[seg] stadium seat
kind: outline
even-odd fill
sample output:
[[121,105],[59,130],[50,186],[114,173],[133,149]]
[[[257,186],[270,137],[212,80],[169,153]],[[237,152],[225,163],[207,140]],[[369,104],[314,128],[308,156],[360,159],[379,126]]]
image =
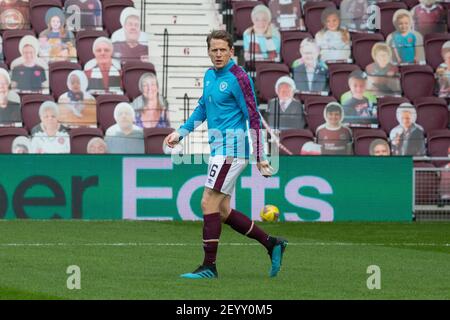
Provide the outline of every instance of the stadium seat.
[[165,154],[163,150],[163,143],[166,136],[175,130],[172,128],[144,128],[145,150],[145,154]]
[[396,111],[399,105],[403,103],[410,102],[409,100],[404,97],[391,97],[385,96],[387,97],[382,97],[377,100],[378,105],[377,108],[377,115],[378,119],[379,127],[388,134],[390,134],[391,130],[399,124],[396,117]]
[[87,145],[91,138],[98,137],[103,138],[103,133],[101,129],[97,128],[91,128],[83,127],[81,128],[72,128],[70,131],[70,145],[71,143],[70,149],[72,154],[87,154]]
[[32,129],[40,122],[39,113],[39,109],[42,103],[46,101],[54,101],[53,95],[30,94],[32,95],[23,95],[21,101],[22,106],[21,109],[22,114],[23,124],[26,129],[31,132]]
[[45,19],[46,14],[49,9],[53,7],[57,7],[62,8],[62,4],[61,0],[31,0],[30,3],[30,19],[31,25],[38,36],[42,31],[48,28]]
[[305,19],[304,18],[307,31],[314,36],[319,30],[323,28],[321,20],[321,15],[323,10],[329,7],[333,7],[336,8],[336,4],[331,1],[319,1],[317,2],[306,2],[303,8]]
[[[295,155],[299,155],[301,151],[303,145],[307,142],[314,142],[314,135],[310,130],[306,129],[288,129],[280,131],[280,143],[282,144]],[[287,155],[287,153],[280,148],[280,155]]]
[[293,62],[297,59],[301,57],[299,50],[301,41],[306,38],[312,38],[311,34],[307,32],[295,31],[285,31],[281,33],[281,57],[283,62],[289,67],[291,67]]
[[400,9],[404,9],[408,10],[408,6],[403,2],[400,1],[396,2],[389,2],[377,3],[377,5],[380,9],[380,31],[385,38],[391,33],[396,30],[392,20],[395,12]]
[[331,0],[337,5],[335,6],[339,8],[342,1],[343,0]]
[[289,76],[290,72],[288,67],[284,64],[280,63],[260,63],[256,65],[256,80],[255,82],[256,90],[258,93],[258,97],[261,103],[266,102],[275,97],[276,97],[275,86],[278,79],[283,76]]
[[110,0],[106,1],[102,2],[103,17],[103,21],[104,27],[111,36],[114,32],[122,27],[120,23],[120,17],[122,10],[128,7],[133,7],[134,5],[133,0]]
[[408,7],[410,9],[417,5],[418,3],[419,5],[419,0],[403,0]]
[[118,103],[123,102],[130,102],[126,95],[100,95],[96,98],[97,106],[97,120],[99,124],[99,128],[104,132],[111,126],[116,123],[114,119],[114,109]]
[[378,139],[388,140],[386,132],[380,129],[362,129],[360,130],[353,130],[354,148],[354,154],[357,155],[366,156],[370,155],[370,145],[373,140]]
[[450,129],[442,129],[440,130],[435,130],[428,133],[427,140],[428,146],[427,150],[429,156],[434,157],[448,157],[448,149],[450,146]]
[[90,60],[94,58],[93,50],[92,48],[95,40],[100,37],[109,37],[108,33],[103,30],[86,30],[77,32],[76,37],[76,46],[79,63],[83,66]]
[[68,62],[64,61],[59,61],[57,62],[52,62],[49,66],[50,89],[56,101],[58,100],[59,96],[68,91],[67,80],[68,74],[74,70],[82,70],[81,66],[77,63]]
[[244,31],[252,25],[251,12],[256,5],[263,4],[261,1],[232,1],[233,15],[234,34],[235,38],[241,39],[243,35]]
[[[431,157],[441,157],[448,158],[448,148],[450,148],[450,129],[442,129],[440,130],[435,130],[428,133],[427,140],[427,154]],[[446,161],[433,161],[433,164],[438,167],[446,166],[450,161],[450,159]]]
[[450,34],[446,33],[433,33],[431,34],[427,34],[424,38],[424,46],[427,64],[431,66],[435,70],[443,61],[441,53],[442,46],[445,42],[450,40]]
[[438,189],[440,180],[436,171],[432,170],[436,168],[433,164],[426,162],[414,162],[415,180],[415,200],[413,205],[433,205],[437,204],[438,196],[439,196]]
[[351,33],[352,45],[352,55],[355,63],[363,70],[367,67],[366,66],[373,62],[371,53],[373,45],[378,42],[384,42],[385,40],[381,33]]
[[132,61],[134,62],[129,62],[125,63],[122,67],[122,81],[124,88],[124,90],[128,97],[131,101],[142,94],[140,90],[138,85],[140,77],[145,73],[152,73],[156,74],[156,70],[154,65],[152,63],[146,62]]
[[420,97],[413,101],[417,111],[417,123],[421,125],[424,129],[427,136],[429,132],[436,130],[448,128],[448,109],[447,104],[445,99],[434,97]]
[[350,90],[348,83],[348,77],[352,71],[360,69],[357,65],[353,64],[329,64],[330,85],[330,89],[333,96],[339,101],[342,94]]
[[426,65],[409,65],[400,67],[401,79],[401,84],[403,91],[404,96],[410,100],[413,100],[419,97],[425,97],[432,96],[434,92],[435,88],[435,78],[433,70],[430,66]]
[[306,122],[307,122],[308,129],[315,133],[317,128],[325,122],[323,113],[326,105],[331,102],[335,102],[337,100],[333,97],[329,96],[307,96],[304,102]]
[[4,55],[5,63],[10,67],[12,61],[13,61],[20,56],[19,47],[19,43],[22,38],[27,35],[35,36],[35,33],[31,30],[5,30],[2,35],[3,41],[3,51]]
[[0,154],[8,154],[12,153],[12,143],[17,136],[29,136],[29,135],[28,131],[24,128],[8,127],[0,127]]

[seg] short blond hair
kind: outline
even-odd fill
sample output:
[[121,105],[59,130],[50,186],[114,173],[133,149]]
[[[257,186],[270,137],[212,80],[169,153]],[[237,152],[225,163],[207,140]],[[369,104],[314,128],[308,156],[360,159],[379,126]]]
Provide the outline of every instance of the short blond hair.
[[396,29],[397,29],[397,26],[398,20],[404,17],[408,17],[410,21],[411,26],[412,28],[413,20],[411,12],[405,9],[399,9],[394,13],[392,22]]
[[371,52],[371,55],[374,61],[375,61],[377,53],[381,51],[387,52],[389,56],[389,59],[392,60],[392,51],[391,47],[384,42],[379,42],[373,45]]

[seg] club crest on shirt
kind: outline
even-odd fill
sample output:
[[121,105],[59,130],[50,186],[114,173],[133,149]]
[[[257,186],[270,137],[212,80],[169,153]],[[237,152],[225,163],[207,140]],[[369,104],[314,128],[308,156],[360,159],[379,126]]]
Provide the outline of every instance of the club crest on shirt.
[[221,82],[219,86],[219,90],[222,92],[226,90],[228,87],[228,86],[227,82]]

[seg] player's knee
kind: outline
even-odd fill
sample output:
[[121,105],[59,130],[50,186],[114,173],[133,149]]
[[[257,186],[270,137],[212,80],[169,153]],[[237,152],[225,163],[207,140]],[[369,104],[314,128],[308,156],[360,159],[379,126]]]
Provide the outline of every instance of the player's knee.
[[230,209],[229,205],[225,203],[221,203],[219,207],[219,209],[222,221],[225,221],[228,217],[230,210]]
[[209,202],[207,198],[205,197],[203,197],[201,201],[201,208],[203,213],[207,213],[209,209]]

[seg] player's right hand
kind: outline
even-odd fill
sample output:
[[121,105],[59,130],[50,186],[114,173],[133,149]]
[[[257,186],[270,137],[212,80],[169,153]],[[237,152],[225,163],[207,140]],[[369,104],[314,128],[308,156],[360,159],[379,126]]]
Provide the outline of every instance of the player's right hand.
[[257,167],[260,172],[263,176],[267,178],[272,176],[274,170],[270,164],[267,160],[264,160],[257,163]]
[[168,147],[173,148],[175,145],[179,143],[180,138],[180,134],[176,131],[174,131],[165,138],[164,142]]

